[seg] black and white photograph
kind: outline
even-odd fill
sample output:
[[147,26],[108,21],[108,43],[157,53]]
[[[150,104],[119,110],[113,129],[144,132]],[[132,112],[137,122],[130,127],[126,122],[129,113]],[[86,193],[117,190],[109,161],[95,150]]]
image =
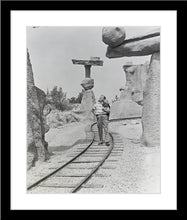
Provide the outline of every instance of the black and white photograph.
[[84,27],[78,26],[72,27],[28,26],[26,31],[27,43],[27,166],[27,193],[38,194],[85,193],[89,194],[102,193],[120,193],[124,194],[129,193],[137,194],[152,193],[160,193],[160,171],[161,167],[160,160],[160,52],[160,42],[162,38],[160,27],[150,26],[128,26]]
[[176,209],[176,119],[176,11],[106,10],[53,10],[49,10],[24,10],[11,12],[11,153],[10,164],[11,174],[11,210],[143,210]]

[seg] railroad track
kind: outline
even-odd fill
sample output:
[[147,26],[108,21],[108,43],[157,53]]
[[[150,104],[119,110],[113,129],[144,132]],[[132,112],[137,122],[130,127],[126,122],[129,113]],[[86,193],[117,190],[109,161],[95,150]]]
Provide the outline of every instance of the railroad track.
[[[67,162],[50,173],[37,181],[28,187],[27,190],[32,192],[37,191],[45,187],[53,191],[53,189],[60,189],[61,193],[64,190],[65,193],[74,193],[78,192],[81,188],[97,188],[96,184],[91,186],[87,183],[97,172],[102,166],[109,156],[112,155],[112,158],[118,156],[123,150],[121,146],[122,140],[120,139],[118,134],[113,133],[109,133],[110,137],[110,146],[100,145],[98,147],[98,133],[96,123],[91,124],[91,130],[93,133],[93,137],[90,143],[85,147],[85,145],[81,145],[70,155],[71,159]],[[115,152],[112,152],[114,149],[115,148]],[[102,185],[98,186],[102,188]],[[110,161],[115,161],[114,159]],[[110,169],[110,167],[107,168]]]

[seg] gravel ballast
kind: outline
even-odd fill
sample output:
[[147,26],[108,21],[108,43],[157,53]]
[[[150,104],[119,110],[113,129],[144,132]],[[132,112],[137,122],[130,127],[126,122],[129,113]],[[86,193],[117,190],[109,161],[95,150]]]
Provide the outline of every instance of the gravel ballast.
[[[134,123],[135,122],[123,123],[121,122],[117,123],[115,122],[110,124],[110,131],[117,133],[114,140],[118,142],[122,139],[122,143],[116,144],[111,155],[108,158],[102,166],[84,186],[78,193],[90,194],[91,193],[129,193],[135,194],[148,193],[160,193],[160,148],[150,147],[143,147],[140,145],[141,127],[140,122]],[[48,162],[42,163],[36,168],[31,169],[27,174],[27,181],[28,185],[35,180],[44,175],[52,171],[53,168],[61,166],[66,161],[72,159],[67,155],[74,155],[77,150],[81,148],[81,145],[75,145],[74,147],[68,150],[64,151],[53,152],[54,154]],[[34,193],[52,193],[49,187],[43,187],[40,192],[38,188]],[[84,161],[98,160],[101,158],[86,157],[80,159]],[[66,170],[61,172],[62,174],[77,174],[74,169],[69,169],[70,173]],[[54,193],[67,193],[70,191],[56,188]],[[84,169],[80,169],[80,174],[87,174],[90,169]],[[85,163],[80,163],[78,167],[84,168]],[[94,163],[86,164],[90,167],[94,166]],[[73,164],[68,167],[73,168],[74,164]]]

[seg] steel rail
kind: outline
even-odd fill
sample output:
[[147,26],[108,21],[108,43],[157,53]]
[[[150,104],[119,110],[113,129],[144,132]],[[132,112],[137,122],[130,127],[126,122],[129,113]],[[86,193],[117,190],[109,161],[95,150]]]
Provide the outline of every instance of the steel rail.
[[[70,160],[58,168],[56,170],[45,176],[39,180],[32,184],[26,189],[29,190],[30,190],[46,180],[50,177],[52,176],[64,168],[68,165],[70,164],[79,157],[83,154],[91,147],[94,142],[95,138],[95,134],[93,130],[92,129],[96,122],[94,122],[91,126],[91,131],[93,132],[93,136],[92,140],[88,146],[82,151]],[[107,158],[108,158],[112,151],[114,147],[114,139],[112,134],[110,132],[109,134],[111,138],[111,146],[108,151],[107,153],[95,168],[93,168],[91,172],[79,183],[75,187],[70,193],[75,193],[81,189],[82,187],[93,175],[103,164]],[[119,121],[122,120],[129,119],[133,119],[142,118],[138,116],[136,117],[137,116],[129,118],[114,119],[110,119],[109,122]]]
[[[87,147],[73,158],[58,168],[56,170],[45,176],[39,180],[32,184],[28,187],[27,186],[27,190],[29,190],[35,187],[42,182],[46,180],[50,177],[55,174],[59,171],[61,170],[75,160],[79,157],[86,151],[90,148],[94,141],[95,137],[94,131],[93,133],[94,135],[91,142],[90,143]],[[91,126],[91,131],[92,129],[92,128],[96,123],[95,121]]]
[[114,147],[114,141],[113,137],[111,133],[108,134],[111,136],[112,141],[112,145],[109,150],[105,157],[101,160],[101,162],[94,168],[93,169],[88,176],[83,179],[71,192],[71,193],[75,193],[81,189],[84,183],[85,184],[93,175],[102,165],[109,156],[111,153]]

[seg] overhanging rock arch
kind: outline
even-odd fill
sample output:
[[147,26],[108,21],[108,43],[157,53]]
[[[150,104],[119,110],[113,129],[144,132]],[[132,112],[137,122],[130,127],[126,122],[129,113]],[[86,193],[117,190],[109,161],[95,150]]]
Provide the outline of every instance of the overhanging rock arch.
[[160,30],[159,28],[153,31],[143,35],[128,39],[124,39],[126,38],[125,27],[104,27],[103,29],[102,36],[103,42],[108,45],[106,55],[106,57],[111,58],[127,57],[138,56],[142,56],[151,55],[151,59],[150,62],[146,81],[145,86],[143,93],[143,100],[142,123],[143,132],[142,134],[141,143],[145,146],[151,147],[160,146]]

